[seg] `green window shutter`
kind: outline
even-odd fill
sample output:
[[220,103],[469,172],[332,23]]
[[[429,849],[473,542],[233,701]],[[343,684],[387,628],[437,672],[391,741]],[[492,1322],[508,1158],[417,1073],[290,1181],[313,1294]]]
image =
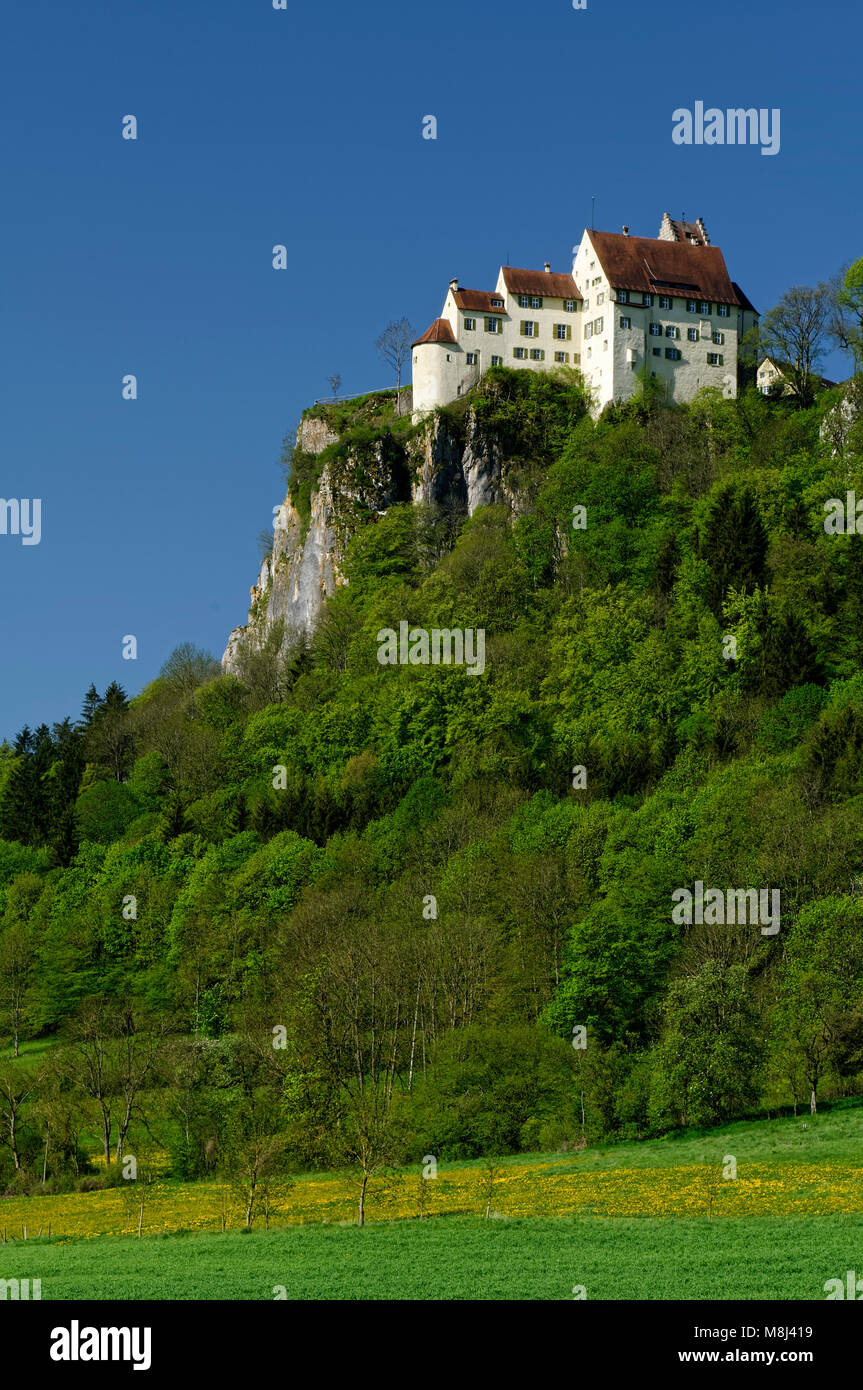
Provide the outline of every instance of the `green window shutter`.
[[526,335],[526,321],[520,321],[520,331],[522,336]]
[[539,338],[539,323],[535,321],[534,326],[534,337]]
[[566,327],[566,331],[567,341],[570,341],[572,336],[572,330],[571,325],[567,324]]

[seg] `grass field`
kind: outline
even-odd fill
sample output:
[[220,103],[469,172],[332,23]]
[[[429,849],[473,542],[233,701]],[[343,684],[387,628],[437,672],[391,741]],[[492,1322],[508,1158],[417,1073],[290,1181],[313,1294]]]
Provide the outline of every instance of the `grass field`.
[[742,1222],[673,1219],[603,1220],[453,1218],[355,1227],[306,1226],[268,1233],[174,1236],[146,1240],[107,1238],[98,1241],[38,1242],[2,1247],[0,1277],[42,1278],[42,1300],[98,1299],[269,1300],[280,1286],[288,1299],[484,1299],[571,1300],[575,1286],[583,1286],[587,1299],[619,1300],[712,1299],[824,1300],[824,1281],[863,1267],[863,1217],[751,1219]]
[[[574,1285],[584,1285],[588,1297],[607,1299],[823,1299],[824,1282],[863,1268],[863,1106],[843,1105],[813,1119],[788,1118],[739,1123],[705,1133],[565,1154],[523,1155],[504,1161],[494,1180],[490,1220],[482,1219],[487,1199],[482,1162],[440,1165],[438,1177],[426,1185],[427,1219],[418,1220],[418,1169],[396,1172],[372,1181],[365,1230],[355,1228],[355,1184],[347,1175],[305,1175],[296,1181],[273,1220],[274,1229],[243,1234],[236,1200],[228,1206],[228,1230],[220,1233],[225,1190],[218,1182],[160,1182],[145,1206],[144,1239],[130,1237],[137,1220],[118,1189],[0,1201],[0,1227],[10,1238],[0,1246],[0,1278],[42,1278],[42,1298],[270,1299],[279,1285],[289,1298],[569,1299]],[[731,1155],[736,1161],[736,1178],[722,1176]],[[32,1239],[51,1222],[51,1239]]]

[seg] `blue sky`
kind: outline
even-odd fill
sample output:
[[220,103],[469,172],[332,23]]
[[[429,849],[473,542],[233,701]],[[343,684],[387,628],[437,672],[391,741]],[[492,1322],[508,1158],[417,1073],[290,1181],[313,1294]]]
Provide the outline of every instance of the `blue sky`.
[[[448,280],[491,289],[500,263],[567,269],[596,197],[596,227],[656,236],[662,212],[702,216],[738,282],[763,311],[791,284],[816,282],[863,253],[859,58],[863,40],[860,5],[731,0],[718,6],[595,0],[576,12],[569,0],[301,4],[277,12],[269,0],[76,0],[67,4],[6,0],[0,78],[4,364],[0,379],[0,496],[43,499],[43,537],[37,547],[0,534],[0,736],[78,711],[85,687],[119,680],[131,694],[152,678],[175,645],[188,639],[220,655],[231,627],[245,620],[260,532],[283,495],[278,463],[282,438],[338,371],[347,394],[391,384],[373,342],[388,320],[406,315],[420,332],[439,312]],[[710,105],[781,108],[781,153],[765,158],[757,148],[675,146],[671,113],[698,100]],[[139,378],[139,400],[121,400],[125,374]],[[288,271],[271,269],[275,243],[288,247]],[[138,141],[121,139],[122,117],[138,117]],[[121,658],[126,634],[138,637],[138,661]],[[438,119],[437,141],[420,136],[427,113]],[[848,374],[836,358],[825,361],[827,375]]]

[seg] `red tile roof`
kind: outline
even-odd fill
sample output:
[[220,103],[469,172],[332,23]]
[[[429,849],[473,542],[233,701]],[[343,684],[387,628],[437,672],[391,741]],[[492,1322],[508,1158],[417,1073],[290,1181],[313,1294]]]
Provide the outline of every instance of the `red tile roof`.
[[582,297],[571,274],[537,271],[504,266],[502,270],[505,286],[511,293],[537,295],[549,298],[582,300]]
[[591,231],[588,235],[612,287],[648,292],[672,293],[680,297],[696,297],[737,306],[739,300],[729,276],[721,250],[715,246],[693,246],[687,243],[637,237],[620,234]]
[[451,326],[448,320],[439,317],[431,325],[422,336],[413,343],[412,347],[425,343],[440,343],[455,344],[456,340]]
[[464,289],[452,291],[456,304],[460,309],[473,310],[485,313],[492,312],[499,313],[503,312],[503,303],[498,307],[492,306],[492,300],[503,300],[497,292]]

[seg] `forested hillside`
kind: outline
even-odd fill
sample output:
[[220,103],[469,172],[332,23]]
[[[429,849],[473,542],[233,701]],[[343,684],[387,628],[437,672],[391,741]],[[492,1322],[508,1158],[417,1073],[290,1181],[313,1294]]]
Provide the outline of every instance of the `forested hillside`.
[[[39,1191],[85,1181],[88,1136],[99,1136],[106,1164],[153,1145],[182,1177],[229,1170],[258,1185],[287,1168],[351,1167],[367,1175],[386,1163],[567,1148],[861,1093],[863,1070],[863,536],[825,531],[825,502],[863,491],[863,423],[835,389],[805,408],[748,391],[734,402],[707,391],[687,407],[665,408],[650,391],[592,421],[577,379],[494,369],[452,420],[470,410],[501,451],[511,504],[474,512],[404,503],[358,517],[345,549],[344,578],[311,639],[276,634],[245,656],[241,680],[186,643],[141,694],[90,689],[65,724],[22,731],[0,754],[0,1190]],[[780,890],[782,930],[770,937],[753,925],[676,925],[672,893],[700,881],[720,888]],[[485,629],[485,668],[378,663],[380,630]],[[401,449],[411,424],[362,419],[362,435]]]

